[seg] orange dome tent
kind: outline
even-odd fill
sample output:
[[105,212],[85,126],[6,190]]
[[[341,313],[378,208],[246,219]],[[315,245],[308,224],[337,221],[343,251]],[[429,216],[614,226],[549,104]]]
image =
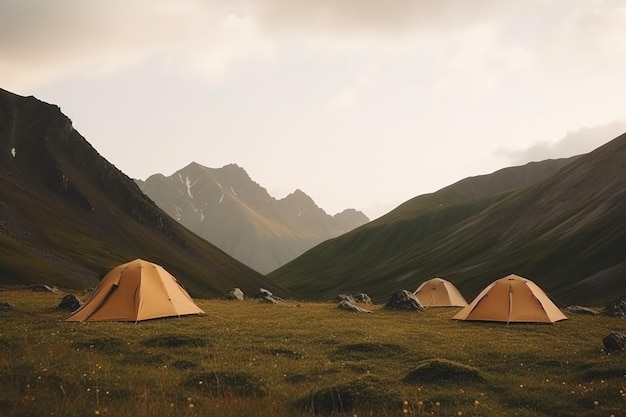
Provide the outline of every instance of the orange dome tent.
[[161,266],[141,259],[138,259],[113,268],[103,279],[85,303],[69,317],[66,321],[138,321],[157,318],[195,314],[201,314],[205,312],[197,307],[189,295],[173,276]]
[[425,307],[463,307],[468,305],[468,303],[455,286],[450,282],[441,278],[433,278],[421,284],[414,293],[419,302]]
[[531,281],[516,275],[512,274],[493,282],[488,286],[473,300],[471,304],[460,311],[452,318],[459,320],[514,322],[554,323],[567,318],[539,287]]

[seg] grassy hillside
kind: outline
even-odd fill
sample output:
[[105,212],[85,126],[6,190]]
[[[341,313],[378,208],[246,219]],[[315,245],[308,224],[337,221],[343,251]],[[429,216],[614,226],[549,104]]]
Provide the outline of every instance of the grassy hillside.
[[503,170],[488,176],[467,179],[432,194],[416,197],[385,216],[336,239],[325,242],[288,264],[271,273],[270,277],[303,297],[321,300],[332,298],[341,292],[365,292],[378,301],[383,301],[387,294],[399,288],[414,290],[422,281],[439,276],[452,281],[469,300],[490,282],[514,272],[535,281],[560,305],[602,303],[625,293],[626,255],[626,189],[626,134],[595,151],[557,166],[550,176],[542,169],[529,181],[529,166]]
[[430,309],[422,313],[391,312],[378,305],[369,306],[373,313],[359,315],[342,311],[331,303],[288,303],[282,306],[243,301],[196,300],[207,315],[129,323],[70,323],[63,320],[69,315],[56,309],[62,294],[28,292],[7,287],[0,290],[0,302],[11,302],[13,310],[0,309],[0,405],[5,417],[41,415],[64,416],[108,415],[113,416],[324,416],[328,415],[389,416],[492,416],[549,417],[621,416],[626,410],[625,355],[603,353],[602,338],[611,330],[625,330],[623,320],[602,316],[570,315],[568,320],[551,325],[462,322],[450,320],[458,309]]

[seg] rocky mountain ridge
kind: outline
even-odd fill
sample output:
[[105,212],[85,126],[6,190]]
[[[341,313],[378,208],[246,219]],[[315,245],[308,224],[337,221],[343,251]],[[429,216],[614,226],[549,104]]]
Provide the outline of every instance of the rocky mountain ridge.
[[281,199],[274,199],[267,190],[251,179],[244,169],[233,163],[220,168],[209,168],[194,162],[167,177],[161,174],[152,175],[144,181],[136,180],[142,191],[167,213],[187,228],[249,266],[262,273],[267,273],[290,261],[322,241],[336,237],[368,222],[368,218],[362,213],[350,208],[331,217],[305,193],[299,189]]

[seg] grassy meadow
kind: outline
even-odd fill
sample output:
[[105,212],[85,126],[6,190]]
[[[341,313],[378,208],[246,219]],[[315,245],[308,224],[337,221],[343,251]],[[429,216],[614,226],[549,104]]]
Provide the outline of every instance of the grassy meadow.
[[127,323],[72,323],[63,321],[69,314],[56,308],[63,294],[40,293],[7,287],[0,289],[0,302],[12,303],[13,309],[0,309],[0,408],[2,416],[174,416],[521,416],[626,416],[626,353],[609,355],[603,352],[602,338],[612,330],[626,332],[626,321],[605,316],[568,315],[569,320],[552,325],[477,323],[450,320],[459,309],[429,309],[423,313],[386,311],[381,305],[371,305],[372,315],[344,312],[331,303],[287,302],[283,305],[270,305],[249,301],[195,300],[207,315]]

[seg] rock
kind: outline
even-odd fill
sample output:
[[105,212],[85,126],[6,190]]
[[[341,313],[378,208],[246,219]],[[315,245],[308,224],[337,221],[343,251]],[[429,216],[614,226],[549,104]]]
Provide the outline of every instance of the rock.
[[66,310],[71,312],[75,311],[84,304],[76,295],[72,294],[67,294],[69,295],[64,296],[57,308],[59,309]]
[[372,302],[371,298],[366,294],[364,293],[353,293],[351,294],[355,301],[358,302],[367,304],[371,304]]
[[339,294],[333,301],[337,303],[342,303],[340,302],[346,301],[350,303],[354,303],[355,301],[353,297],[349,294]]
[[394,292],[391,297],[385,305],[385,308],[394,310],[413,311],[425,311],[424,307],[419,302],[414,294],[408,291],[404,290],[399,290]]
[[51,287],[47,285],[43,284],[30,284],[25,286],[25,289],[38,292],[50,292],[57,293],[60,291],[55,287]]
[[335,302],[339,303],[345,300],[351,303],[358,302],[368,304],[372,303],[371,299],[366,293],[356,293],[344,294],[340,294],[335,298]]
[[626,349],[626,334],[621,333],[613,331],[603,338],[603,344],[606,352],[609,353],[620,351]]
[[605,306],[604,313],[608,315],[616,317],[625,318],[626,316],[626,298],[621,298],[612,302]]
[[340,302],[339,301],[338,308],[345,310],[357,313],[371,313],[371,311],[360,307],[355,305],[347,300],[344,300]]
[[599,312],[595,310],[588,307],[581,306],[575,305],[570,306],[566,307],[566,310],[571,313],[578,314],[597,315],[601,314]]
[[224,300],[234,300],[243,301],[244,299],[244,295],[241,289],[239,288],[234,288],[224,292],[220,297]]
[[0,310],[9,310],[13,309],[13,305],[7,302],[0,302]]
[[283,300],[279,297],[274,295],[269,291],[265,289],[261,288],[259,290],[253,297],[255,300],[266,303],[278,304],[282,303]]

